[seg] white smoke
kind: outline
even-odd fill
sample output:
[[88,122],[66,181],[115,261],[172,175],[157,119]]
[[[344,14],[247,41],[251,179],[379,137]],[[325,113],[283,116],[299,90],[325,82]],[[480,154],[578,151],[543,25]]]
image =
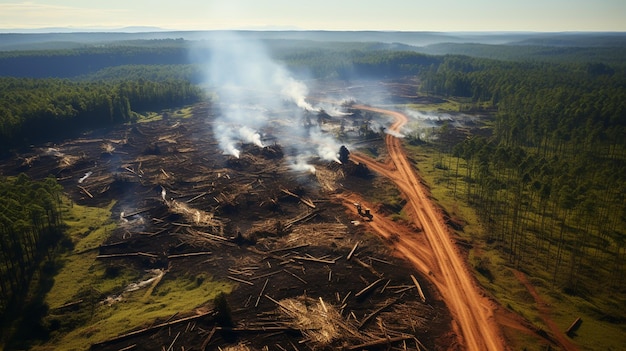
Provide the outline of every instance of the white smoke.
[[337,141],[328,134],[324,134],[318,129],[312,129],[309,134],[312,141],[315,143],[316,147],[317,155],[321,158],[327,161],[332,161],[342,164],[338,157],[338,153],[341,146]]
[[352,115],[352,113],[342,111],[339,109],[335,107],[331,107],[330,109],[325,109],[326,113],[332,117],[343,117]]
[[290,161],[289,166],[293,171],[302,172],[306,172],[314,174],[316,173],[316,170],[314,166],[307,162],[307,157],[304,155],[299,155],[291,160]]
[[405,135],[397,131],[396,131],[389,129],[385,129],[385,133],[393,136],[397,138],[404,138],[405,136]]
[[316,112],[320,112],[319,108],[315,108],[309,103],[305,99],[308,92],[307,86],[303,83],[292,78],[288,76],[282,76],[287,72],[283,70],[279,70],[277,73],[276,81],[281,83],[283,86],[281,90],[282,95],[285,99],[293,101],[298,107],[307,111]]
[[[213,124],[213,131],[222,151],[226,154],[239,157],[241,152],[237,143],[249,143],[263,148],[262,133],[271,133],[291,156],[314,154],[325,160],[339,162],[337,155],[341,144],[310,122],[312,113],[318,113],[322,110],[307,100],[308,88],[303,81],[295,79],[285,67],[272,59],[259,42],[241,38],[236,33],[224,32],[220,38],[210,40],[210,52],[207,68],[207,78],[210,88],[217,94],[220,112]],[[332,111],[338,116],[342,115],[340,109],[336,108]],[[307,162],[295,162],[298,167]]]
[[259,133],[252,129],[246,126],[242,126],[239,130],[239,134],[242,139],[246,142],[251,143],[259,147],[263,148],[264,146],[261,140],[261,136]]

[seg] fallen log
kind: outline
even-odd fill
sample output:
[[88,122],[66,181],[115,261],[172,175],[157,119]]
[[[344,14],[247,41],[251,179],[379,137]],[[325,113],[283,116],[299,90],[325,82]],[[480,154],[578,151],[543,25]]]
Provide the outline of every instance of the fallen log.
[[262,296],[269,281],[269,279],[266,279],[266,280],[257,298],[255,305],[255,307],[259,307],[258,306],[260,299]]
[[248,281],[238,278],[229,275],[226,277],[232,280],[246,284],[253,286],[255,284],[252,282]]
[[206,349],[217,328],[215,325],[209,333],[207,337],[203,342],[201,346],[201,350],[203,351],[207,350]]
[[176,254],[167,256],[168,259],[172,259],[179,258],[196,256],[205,255],[210,255],[213,253],[209,251],[205,251],[203,252],[196,252],[181,254]]
[[142,175],[136,172],[128,167],[124,167],[122,168],[129,172],[136,175],[137,177],[142,178]]
[[234,332],[266,332],[283,331],[296,332],[300,332],[300,329],[295,329],[291,327],[285,326],[267,326],[265,327],[217,327],[217,330],[229,331]]
[[264,278],[277,274],[283,271],[281,270],[277,270],[279,271],[276,271],[264,274],[257,276],[251,277],[250,279],[252,280]]
[[359,242],[357,241],[352,249],[349,253],[347,257],[348,262],[352,257],[352,256],[357,248],[359,244]]
[[319,258],[309,257],[296,256],[291,259],[308,261],[315,262],[329,264],[333,264],[337,263],[333,260],[317,259]]
[[370,265],[355,257],[354,260],[357,263],[363,267],[368,269],[371,273],[378,277],[382,277],[382,274],[379,273]]
[[290,228],[294,225],[301,222],[305,222],[310,220],[317,216],[322,211],[318,209],[311,212],[306,213],[302,215],[292,219],[285,224],[284,229],[286,230]]
[[212,239],[216,239],[214,240],[229,242],[229,239],[226,238],[221,236],[205,232],[196,230],[188,230],[188,233],[192,235],[198,235],[206,237]]
[[83,299],[81,299],[79,300],[67,303],[53,309],[54,310],[58,310],[70,307],[76,306],[82,303],[83,301]]
[[423,303],[424,302],[425,304],[426,300],[425,296],[422,290],[420,285],[417,280],[413,275],[410,275],[410,276],[414,283],[418,291],[418,293]]
[[305,284],[309,284],[306,281],[297,275],[291,272],[286,269],[282,270],[287,273],[300,281]]
[[96,258],[115,258],[124,257],[143,256],[153,258],[158,258],[158,255],[140,252],[135,252],[137,253],[129,253],[113,254],[109,254],[97,255]]
[[94,198],[94,196],[85,188],[79,185],[77,185],[78,187],[79,188],[87,195],[91,198]]
[[579,317],[575,319],[568,328],[567,327],[566,334],[571,337],[572,337],[573,333],[579,328],[582,323],[582,321],[581,317]]
[[295,316],[299,314],[297,311],[295,311],[288,307],[266,294],[262,295],[264,296],[277,305],[281,308]]
[[355,294],[355,297],[359,297],[365,294],[374,288],[383,281],[383,278],[379,278],[379,279],[370,284],[364,288],[360,291]]
[[311,200],[305,199],[285,189],[281,188],[280,190],[284,193],[297,199],[307,206],[313,209],[317,208],[316,207]]
[[136,215],[139,214],[150,211],[153,208],[145,208],[133,212],[127,213],[125,213],[120,217],[125,219]]
[[375,257],[369,256],[368,257],[369,259],[375,261],[386,264],[391,265],[392,265],[392,263],[385,260],[380,259]]
[[247,250],[256,254],[262,255],[266,258],[272,258],[281,261],[281,264],[285,264],[295,262],[291,259],[287,258],[273,254],[269,252],[265,252],[252,247],[248,247]]
[[162,323],[157,325],[150,326],[150,327],[134,331],[124,334],[117,336],[117,337],[100,342],[92,344],[91,347],[92,349],[96,347],[102,347],[107,345],[113,343],[121,341],[137,336],[141,335],[154,330],[169,326],[176,325],[181,323],[199,319],[213,313],[212,311],[207,312],[192,316],[179,319],[174,321]]
[[288,247],[277,249],[272,250],[267,252],[269,254],[285,251],[293,250],[301,248],[307,247],[310,245],[308,244],[302,244],[300,245],[299,245]]
[[377,315],[384,310],[389,307],[396,303],[401,298],[396,298],[375,310],[361,321],[359,324],[358,328],[359,330],[363,328],[373,317]]
[[203,196],[207,195],[207,192],[204,192],[186,201],[186,203],[190,203]]
[[413,338],[413,336],[405,335],[407,336],[402,336],[390,338],[382,338],[361,344],[348,347],[347,350],[358,350],[380,345],[389,344],[395,342],[407,340]]
[[181,333],[182,332],[178,332],[176,336],[172,342],[169,346],[166,351],[171,351],[175,343],[179,337]]

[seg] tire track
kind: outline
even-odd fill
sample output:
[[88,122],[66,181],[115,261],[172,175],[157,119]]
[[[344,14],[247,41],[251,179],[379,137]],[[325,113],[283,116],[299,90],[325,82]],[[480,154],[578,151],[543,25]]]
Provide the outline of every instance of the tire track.
[[[459,333],[460,343],[465,349],[481,351],[486,350],[499,351],[508,349],[495,322],[491,308],[494,304],[481,293],[452,240],[447,227],[439,211],[435,209],[423,188],[418,177],[408,159],[399,139],[388,134],[385,139],[390,158],[396,170],[391,170],[373,159],[359,154],[350,155],[354,160],[363,163],[376,172],[391,179],[405,196],[412,210],[413,219],[423,230],[432,252],[432,260],[426,260],[435,264],[431,269],[436,274],[431,278],[439,289],[446,304],[450,310]],[[411,237],[404,237],[396,243],[396,247],[423,273],[424,261],[416,258],[413,252],[416,244]],[[394,118],[394,122],[389,129],[398,132],[407,121],[407,116],[395,111],[359,105],[353,107],[383,114]]]

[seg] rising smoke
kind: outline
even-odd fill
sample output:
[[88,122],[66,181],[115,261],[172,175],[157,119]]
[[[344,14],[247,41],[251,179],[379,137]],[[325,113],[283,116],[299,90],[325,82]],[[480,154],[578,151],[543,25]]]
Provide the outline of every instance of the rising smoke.
[[[221,36],[210,40],[210,52],[207,68],[207,80],[211,88],[217,95],[217,105],[220,111],[214,124],[213,131],[223,152],[238,158],[241,152],[238,146],[241,143],[250,143],[260,147],[264,146],[263,137],[269,133],[288,152],[288,159],[294,160],[291,168],[312,171],[305,159],[306,155],[315,155],[325,160],[339,162],[337,155],[340,145],[335,139],[322,131],[318,125],[310,122],[312,114],[320,112],[320,108],[307,101],[308,88],[303,82],[295,79],[286,67],[273,60],[260,42],[244,38],[232,32],[224,32]],[[341,111],[332,111],[340,116]]]

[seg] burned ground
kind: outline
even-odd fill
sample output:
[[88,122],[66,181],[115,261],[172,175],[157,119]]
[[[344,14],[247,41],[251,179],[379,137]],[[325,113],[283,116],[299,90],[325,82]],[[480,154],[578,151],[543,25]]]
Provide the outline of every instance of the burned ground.
[[[55,175],[72,201],[89,206],[101,206],[115,200],[112,219],[119,222],[118,227],[100,247],[98,259],[107,262],[113,272],[118,265],[131,266],[139,270],[160,269],[168,273],[162,279],[209,276],[213,279],[233,282],[238,285],[223,303],[208,302],[193,311],[183,311],[167,320],[146,320],[144,330],[136,331],[112,340],[93,342],[93,350],[133,349],[137,350],[172,349],[212,349],[234,347],[241,349],[387,349],[419,344],[429,350],[448,349],[452,340],[449,315],[434,289],[405,262],[392,255],[385,243],[367,232],[367,226],[332,198],[333,193],[364,186],[367,180],[350,175],[356,167],[321,161],[315,163],[316,173],[300,173],[289,170],[279,143],[262,148],[243,144],[240,158],[223,155],[210,135],[212,109],[204,104],[194,107],[194,117],[181,120],[164,120],[127,126],[92,133],[81,138],[40,148],[3,162],[2,173],[8,175],[24,172],[35,178]],[[421,299],[411,275],[417,277],[425,294],[425,302]]]

